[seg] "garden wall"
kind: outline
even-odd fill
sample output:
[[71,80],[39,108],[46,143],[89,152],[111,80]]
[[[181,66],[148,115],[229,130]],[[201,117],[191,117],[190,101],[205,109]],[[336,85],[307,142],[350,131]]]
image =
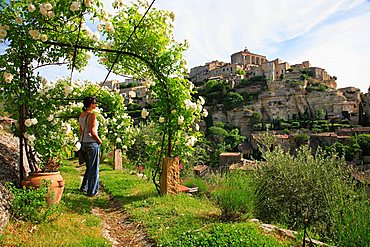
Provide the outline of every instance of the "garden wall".
[[4,133],[0,134],[0,230],[1,232],[9,220],[10,212],[9,214],[10,205],[9,203],[10,199],[10,195],[5,186],[5,182],[11,182],[15,184],[19,184],[18,159],[19,159],[18,144],[18,138],[13,137],[11,134]]

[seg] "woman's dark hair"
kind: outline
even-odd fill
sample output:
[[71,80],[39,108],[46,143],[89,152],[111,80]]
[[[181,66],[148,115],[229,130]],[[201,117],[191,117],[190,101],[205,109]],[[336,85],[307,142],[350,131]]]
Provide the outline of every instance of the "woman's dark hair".
[[88,107],[92,104],[95,104],[97,101],[95,97],[85,97],[83,100],[83,104],[84,106],[82,108],[83,111],[86,111]]

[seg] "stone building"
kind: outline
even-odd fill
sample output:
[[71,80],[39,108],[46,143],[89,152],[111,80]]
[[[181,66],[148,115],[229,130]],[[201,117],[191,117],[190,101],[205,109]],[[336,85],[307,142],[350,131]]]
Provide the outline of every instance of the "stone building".
[[230,78],[235,75],[237,71],[242,69],[242,66],[239,64],[230,64],[230,63],[214,69],[209,72],[211,73],[209,73],[211,77],[217,77]]
[[189,77],[192,82],[196,82],[205,81],[209,79],[212,76],[210,72],[225,65],[227,63],[220,61],[216,60],[211,62],[210,62],[203,65],[192,68],[191,69],[189,75]]
[[245,50],[238,52],[231,55],[231,63],[234,64],[239,64],[243,65],[246,70],[250,69],[250,68],[255,66],[259,66],[266,62],[267,62],[266,56],[256,54],[252,53],[247,49],[243,49]]
[[120,89],[120,93],[124,95],[125,99],[125,103],[134,103],[139,104],[139,105],[144,107],[146,104],[151,103],[154,101],[151,99],[150,98],[147,92],[149,92],[148,91],[147,87],[143,86],[135,86],[137,87],[124,88]]

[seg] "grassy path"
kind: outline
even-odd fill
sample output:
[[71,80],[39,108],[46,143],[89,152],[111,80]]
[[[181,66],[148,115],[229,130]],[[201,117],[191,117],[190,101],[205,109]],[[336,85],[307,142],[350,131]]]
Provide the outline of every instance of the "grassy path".
[[[151,246],[150,241],[141,229],[140,224],[135,223],[131,220],[126,212],[122,210],[121,203],[115,200],[101,188],[97,197],[90,198],[85,196],[78,190],[80,185],[80,177],[83,173],[83,169],[78,168],[76,161],[67,161],[60,170],[65,181],[65,189],[61,203],[61,212],[58,218],[54,221],[46,223],[34,224],[27,222],[11,220],[0,237],[0,246],[69,246],[73,247],[98,246]],[[109,169],[109,166],[102,165],[102,170]]]

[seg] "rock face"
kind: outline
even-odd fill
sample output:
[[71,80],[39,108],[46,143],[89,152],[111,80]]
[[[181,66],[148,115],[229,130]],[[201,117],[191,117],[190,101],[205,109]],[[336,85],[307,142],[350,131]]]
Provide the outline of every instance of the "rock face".
[[[281,81],[275,81],[272,83],[268,84],[267,90],[259,92],[258,99],[251,104],[243,108],[239,108],[227,111],[223,110],[223,104],[210,106],[206,108],[212,115],[213,122],[221,121],[232,125],[239,128],[241,135],[249,136],[252,127],[250,123],[253,112],[261,112],[264,121],[270,121],[279,117],[287,120],[299,115],[308,114],[312,117],[319,111],[329,114],[334,117],[342,117],[343,112],[347,112],[351,116],[351,120],[354,124],[358,124],[358,116],[361,98],[357,88],[347,88],[344,90],[327,89],[326,91],[308,91],[304,89],[304,85],[292,87]],[[243,91],[239,87],[238,91]]]
[[18,144],[18,139],[9,134],[0,134],[0,232],[4,228],[8,221],[10,216],[10,205],[9,203],[11,196],[8,191],[5,187],[5,182],[11,182],[15,184],[19,184],[18,159],[19,159]]

